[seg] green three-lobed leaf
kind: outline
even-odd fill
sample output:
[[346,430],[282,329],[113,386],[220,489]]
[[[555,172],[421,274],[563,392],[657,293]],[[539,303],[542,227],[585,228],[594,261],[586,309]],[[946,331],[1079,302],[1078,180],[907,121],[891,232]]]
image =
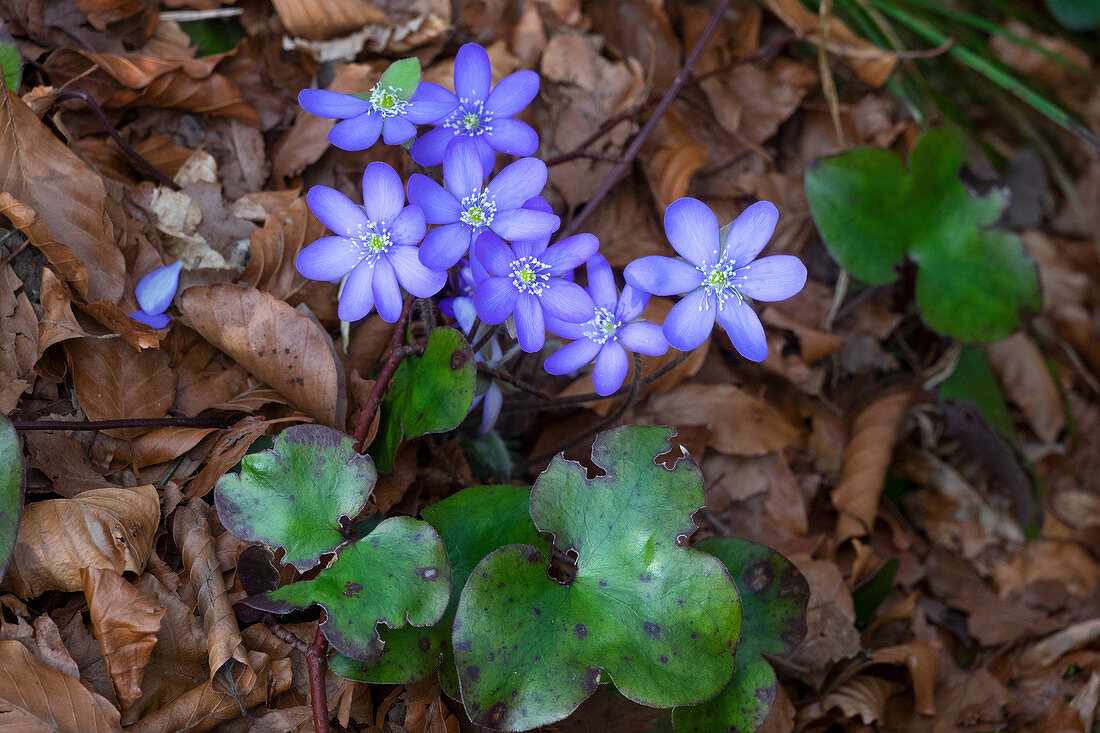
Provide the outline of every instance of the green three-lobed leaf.
[[299,425],[284,430],[276,439],[272,449],[243,457],[240,475],[227,474],[218,481],[215,490],[215,502],[222,524],[237,537],[286,549],[283,561],[303,571],[315,566],[323,553],[330,552],[344,541],[340,517],[354,518],[364,507],[376,482],[376,472],[371,458],[355,452],[353,439],[339,431],[319,425]]
[[605,673],[626,697],[642,704],[663,707],[697,703],[716,695],[732,676],[741,615],[736,585],[716,558],[696,550],[677,547],[678,538],[695,531],[690,515],[705,503],[699,468],[685,457],[670,470],[654,460],[669,451],[670,428],[627,426],[601,434],[594,443],[592,458],[607,474],[590,480],[582,466],[557,457],[535,483],[531,497],[531,515],[539,529],[555,534],[558,550],[576,553],[576,575],[565,585],[547,577],[548,558],[532,545],[509,545],[493,552],[476,566],[459,599],[452,641],[463,701],[472,721],[499,730],[524,730],[562,719],[593,693]]

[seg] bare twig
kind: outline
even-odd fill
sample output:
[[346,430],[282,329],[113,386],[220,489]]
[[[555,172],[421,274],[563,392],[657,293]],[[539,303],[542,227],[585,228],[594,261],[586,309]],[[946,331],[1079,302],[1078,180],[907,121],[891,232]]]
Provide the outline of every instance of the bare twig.
[[295,634],[278,623],[270,613],[263,614],[263,622],[270,630],[275,637],[292,648],[304,654],[309,654],[310,645]]
[[54,420],[10,421],[17,431],[66,430],[106,430],[113,429],[174,427],[187,428],[209,428],[222,429],[230,427],[237,422],[237,418],[217,417],[167,417],[163,418],[137,418],[95,421],[70,421]]
[[529,384],[506,372],[492,368],[482,363],[478,363],[477,368],[478,372],[497,380],[510,384],[525,392],[531,394],[544,401],[549,401],[555,399],[552,395],[534,386]]
[[121,135],[111,122],[106,113],[98,103],[89,95],[85,92],[77,90],[61,91],[57,96],[58,101],[63,101],[75,99],[83,101],[100,121],[111,138],[126,155],[131,158],[139,169],[162,184],[175,191],[180,190],[180,186],[169,177],[157,168],[133,148]]
[[[472,352],[476,354],[483,348],[499,327],[499,325],[494,325],[489,327],[486,331],[471,347]],[[477,331],[478,322],[476,321],[471,329],[471,333],[476,333]]]
[[406,323],[410,315],[415,296],[406,297],[401,315],[394,326],[389,357],[381,370],[369,395],[358,424],[352,436],[355,441],[355,450],[361,453],[366,448],[364,444],[367,433],[382,400],[398,367],[405,357],[417,351],[417,347],[402,345]]

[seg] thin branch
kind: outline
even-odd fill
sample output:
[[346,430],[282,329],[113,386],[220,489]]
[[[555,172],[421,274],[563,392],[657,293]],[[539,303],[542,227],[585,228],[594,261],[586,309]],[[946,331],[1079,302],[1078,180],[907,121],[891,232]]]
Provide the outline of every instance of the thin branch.
[[330,727],[325,680],[327,663],[326,655],[327,651],[327,643],[319,623],[313,643],[309,647],[306,656],[311,695],[312,710],[314,722],[315,733],[329,733]]
[[135,164],[140,170],[164,185],[175,191],[180,191],[180,186],[168,176],[153,165],[125,140],[111,122],[103,108],[89,95],[85,92],[77,90],[69,90],[58,93],[57,101],[63,101],[77,99],[84,102],[100,121],[112,139],[119,147]]
[[270,613],[265,613],[262,618],[263,622],[270,630],[275,637],[295,650],[307,655],[309,654],[310,645],[295,634],[278,623]]
[[[494,325],[489,327],[486,331],[471,347],[472,353],[477,354],[481,350],[497,330],[500,325]],[[478,323],[476,320],[474,326],[471,330],[471,333],[476,333]]]
[[405,299],[401,315],[394,325],[391,341],[390,355],[379,374],[366,402],[358,424],[352,436],[355,441],[355,450],[361,453],[365,448],[364,442],[371,424],[396,370],[405,357],[418,351],[418,347],[402,345],[406,325],[410,315],[414,297],[410,295]]
[[531,394],[544,401],[550,401],[555,398],[548,393],[506,372],[492,368],[482,363],[478,363],[477,368],[478,372],[497,380],[510,384],[525,392]]
[[15,429],[21,431],[66,430],[99,430],[141,428],[161,428],[168,427],[225,429],[238,422],[236,418],[220,417],[166,417],[164,418],[136,418],[98,421],[70,421],[54,420],[10,421]]

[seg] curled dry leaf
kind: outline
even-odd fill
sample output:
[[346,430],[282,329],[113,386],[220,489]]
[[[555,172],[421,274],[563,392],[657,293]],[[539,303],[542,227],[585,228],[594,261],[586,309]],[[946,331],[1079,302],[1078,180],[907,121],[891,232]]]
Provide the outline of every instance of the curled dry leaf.
[[50,263],[79,294],[86,296],[88,284],[88,269],[68,246],[57,241],[34,210],[16,199],[6,191],[0,191],[0,211],[14,226],[18,227],[33,245],[38,248]]
[[[0,103],[0,190],[10,195],[0,199],[0,208],[13,214],[12,222],[21,228],[28,227],[28,236],[59,269],[63,276],[73,276],[80,295],[91,301],[106,300],[115,304],[123,295],[125,280],[125,262],[115,239],[115,230],[106,208],[106,191],[103,181],[57,138],[13,92],[5,91]],[[81,284],[80,264],[87,269],[86,289]],[[41,219],[41,227],[36,224],[35,212]]]
[[165,608],[158,606],[156,597],[140,590],[112,570],[99,568],[84,568],[81,572],[84,594],[87,600],[91,620],[116,696],[124,712],[142,696],[141,684],[165,613]]
[[248,417],[221,433],[205,458],[203,470],[187,483],[184,494],[186,499],[204,496],[210,491],[221,476],[240,461],[256,438],[263,434],[270,423],[254,417]]
[[932,642],[916,639],[907,643],[875,650],[872,655],[872,663],[890,663],[905,665],[910,673],[913,681],[914,707],[919,714],[930,716],[935,715],[934,691],[939,673],[942,646],[938,641]]
[[211,679],[226,662],[234,659],[247,665],[248,661],[238,626],[216,556],[214,542],[205,515],[207,508],[205,502],[195,499],[188,505],[179,505],[173,516],[172,527],[173,537],[182,554],[191,588],[197,601],[197,609],[207,635],[208,655]]
[[30,301],[22,288],[23,284],[8,264],[0,265],[0,338],[4,339],[0,350],[0,413],[10,413],[17,405],[20,395],[34,382],[30,371],[37,359],[37,342],[39,334],[38,320]]
[[107,488],[85,491],[74,498],[40,501],[27,506],[19,529],[16,547],[2,587],[23,599],[35,597],[48,590],[77,591],[83,589],[81,570],[87,568],[105,568],[120,574],[126,572],[141,573],[151,551],[153,538],[160,521],[159,497],[154,486],[145,485],[132,488]]
[[868,726],[884,722],[886,718],[886,707],[888,699],[903,690],[904,686],[895,681],[868,674],[861,674],[843,683],[817,703],[803,709],[800,717],[806,720],[817,720],[828,717],[829,711],[835,708],[847,719],[852,720],[856,719]]
[[691,132],[683,117],[676,108],[671,108],[661,119],[656,130],[643,151],[642,165],[654,197],[658,211],[662,211],[674,201],[686,195],[692,175],[702,167],[707,159],[707,151]]
[[239,282],[249,285],[284,300],[302,287],[307,282],[298,272],[295,264],[298,253],[307,245],[324,236],[326,229],[309,210],[304,198],[297,198],[287,206],[278,210],[268,217],[263,227],[254,231],[250,241],[250,260]]
[[362,0],[273,0],[273,4],[278,15],[283,24],[291,34],[311,40],[322,40],[356,31],[367,25],[387,25],[389,20],[386,14],[373,3]]
[[168,353],[158,349],[138,351],[121,338],[86,338],[64,342],[64,347],[68,356],[75,392],[86,415],[93,420],[133,418],[156,418],[165,416],[174,399],[178,376],[170,367]]
[[1065,426],[1065,416],[1059,391],[1051,376],[1043,356],[1034,342],[1025,333],[1018,333],[1006,339],[990,344],[986,348],[986,354],[1008,398],[1022,410],[1035,434],[1046,443],[1054,442]]
[[297,407],[323,424],[332,427],[343,427],[344,415],[337,412],[341,403],[346,411],[346,399],[340,394],[341,380],[328,337],[316,323],[296,311],[284,301],[250,287],[226,284],[188,288],[180,298],[180,309],[185,320],[208,341],[276,390]]
[[13,731],[54,731],[58,733],[104,733],[121,730],[118,711],[105,699],[86,689],[78,679],[56,669],[36,657],[17,640],[0,641],[0,728]]
[[842,475],[832,494],[832,502],[839,513],[836,531],[838,541],[869,534],[878,511],[878,506],[902,418],[905,413],[910,397],[909,393],[901,392],[879,398],[864,409],[856,418],[848,445],[844,451]]

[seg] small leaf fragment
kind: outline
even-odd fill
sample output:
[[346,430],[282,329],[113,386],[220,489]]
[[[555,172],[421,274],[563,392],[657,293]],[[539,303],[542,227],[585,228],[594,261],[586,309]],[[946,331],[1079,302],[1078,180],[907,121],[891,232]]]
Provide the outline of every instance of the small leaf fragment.
[[399,101],[409,101],[415,92],[421,78],[421,69],[419,59],[415,57],[410,57],[393,62],[382,75],[378,86],[384,91],[392,91]]
[[23,510],[24,488],[24,465],[19,440],[14,427],[4,415],[0,414],[0,581],[2,581],[16,544],[18,530]]
[[354,451],[354,440],[338,430],[318,425],[297,425],[283,431],[276,439],[272,449],[243,456],[240,474],[225,474],[215,486],[215,502],[222,524],[237,537],[285,549],[284,562],[304,571],[317,565],[322,554],[331,551],[344,541],[340,517],[354,518],[364,507],[374,487],[377,475],[372,460]]
[[433,528],[425,522],[408,517],[395,517],[384,521],[366,537],[341,549],[336,561],[311,580],[291,584],[270,592],[247,598],[240,602],[258,610],[281,614],[318,604],[326,610],[327,618],[321,625],[322,632],[337,651],[354,659],[368,661],[377,659],[384,650],[378,632],[379,622],[393,629],[430,626],[438,621],[446,609],[451,588],[451,573],[444,544]]

